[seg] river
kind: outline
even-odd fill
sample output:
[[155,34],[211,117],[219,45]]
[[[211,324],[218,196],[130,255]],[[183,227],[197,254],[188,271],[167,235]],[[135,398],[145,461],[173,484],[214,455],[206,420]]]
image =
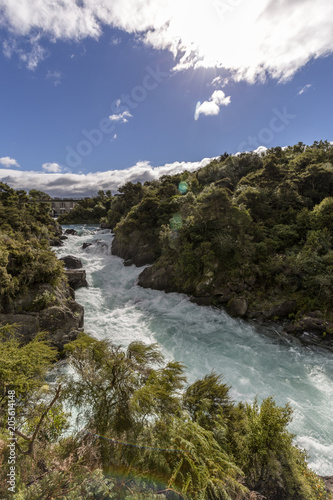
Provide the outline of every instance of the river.
[[[293,420],[288,429],[297,435],[295,442],[310,454],[309,465],[320,475],[333,475],[333,355],[318,348],[301,345],[298,340],[287,338],[276,327],[258,328],[241,320],[231,318],[224,312],[211,307],[202,307],[190,302],[187,296],[175,293],[167,294],[163,292],[141,288],[136,285],[137,278],[143,268],[125,267],[121,258],[110,255],[112,236],[108,230],[97,230],[97,226],[70,225],[63,228],[75,228],[79,235],[69,237],[57,251],[58,256],[74,255],[80,258],[87,273],[88,288],[82,288],[76,291],[76,300],[85,307],[85,331],[99,339],[109,339],[114,343],[125,347],[134,340],[159,343],[167,359],[173,358],[185,364],[188,380],[192,382],[213,370],[223,374],[223,381],[231,386],[231,394],[234,400],[252,401],[257,394],[259,401],[271,394],[279,405],[290,403],[294,411]],[[96,241],[100,241],[83,250],[82,243]]]

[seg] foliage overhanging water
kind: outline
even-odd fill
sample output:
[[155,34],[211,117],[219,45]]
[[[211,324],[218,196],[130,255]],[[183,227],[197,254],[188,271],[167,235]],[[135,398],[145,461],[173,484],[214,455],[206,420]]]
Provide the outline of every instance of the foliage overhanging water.
[[[88,288],[77,289],[76,300],[85,308],[85,331],[100,339],[107,339],[125,347],[132,341],[158,342],[167,358],[173,358],[184,363],[189,381],[192,382],[213,370],[223,374],[224,382],[232,386],[231,395],[237,401],[252,401],[257,394],[259,401],[271,394],[279,405],[290,403],[294,411],[294,418],[289,430],[297,435],[297,443],[310,453],[310,466],[321,475],[333,475],[333,354],[322,352],[319,348],[302,346],[295,340],[287,339],[267,328],[259,332],[252,326],[241,320],[235,320],[222,311],[209,307],[201,307],[194,304],[184,295],[174,293],[170,294],[138,287],[135,282],[143,268],[124,267],[122,259],[109,255],[112,236],[109,231],[99,231],[93,226],[65,226],[75,228],[79,236],[69,236],[64,245],[57,253],[61,256],[70,254],[80,257],[87,272]],[[100,241],[82,251],[82,242],[91,242]]]

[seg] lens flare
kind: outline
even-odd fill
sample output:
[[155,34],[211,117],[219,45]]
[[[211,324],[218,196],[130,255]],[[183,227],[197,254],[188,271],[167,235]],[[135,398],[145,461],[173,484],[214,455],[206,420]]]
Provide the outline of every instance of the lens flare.
[[183,181],[179,183],[178,189],[181,194],[185,194],[188,190],[189,186],[188,186],[187,182]]
[[170,227],[172,231],[178,231],[182,226],[182,218],[180,214],[179,213],[175,213],[170,220]]

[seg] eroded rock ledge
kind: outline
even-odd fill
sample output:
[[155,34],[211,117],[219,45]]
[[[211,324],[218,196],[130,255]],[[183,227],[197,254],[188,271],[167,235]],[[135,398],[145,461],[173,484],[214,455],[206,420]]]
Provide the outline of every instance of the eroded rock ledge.
[[84,323],[84,308],[74,300],[74,293],[64,281],[62,284],[55,288],[48,284],[37,285],[31,288],[26,292],[19,295],[7,309],[0,314],[0,322],[19,325],[18,330],[23,337],[24,341],[28,342],[40,331],[46,332],[46,337],[60,352],[64,345],[76,338],[79,331],[82,330]]

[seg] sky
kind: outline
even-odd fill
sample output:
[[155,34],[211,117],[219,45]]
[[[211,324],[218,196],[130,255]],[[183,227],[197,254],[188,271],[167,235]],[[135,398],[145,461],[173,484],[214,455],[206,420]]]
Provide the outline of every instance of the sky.
[[0,0],[0,180],[17,189],[40,189],[54,196],[71,196],[77,198],[96,194],[99,189],[116,191],[123,183],[150,180],[187,169],[193,171],[225,152],[233,154],[258,148],[293,145],[300,141],[310,145],[316,140],[333,140],[332,122],[333,110],[333,1],[327,0],[123,0]]

